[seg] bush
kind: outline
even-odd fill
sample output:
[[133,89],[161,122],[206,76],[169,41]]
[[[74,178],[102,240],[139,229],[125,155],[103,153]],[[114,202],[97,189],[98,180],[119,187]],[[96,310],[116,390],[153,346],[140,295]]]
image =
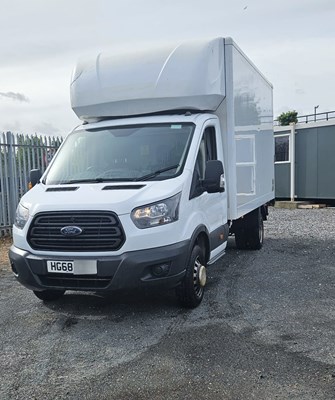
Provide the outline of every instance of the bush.
[[296,123],[298,122],[297,115],[298,115],[297,111],[293,110],[294,111],[283,112],[283,113],[279,115],[278,119],[279,125],[283,126],[290,125],[290,123]]

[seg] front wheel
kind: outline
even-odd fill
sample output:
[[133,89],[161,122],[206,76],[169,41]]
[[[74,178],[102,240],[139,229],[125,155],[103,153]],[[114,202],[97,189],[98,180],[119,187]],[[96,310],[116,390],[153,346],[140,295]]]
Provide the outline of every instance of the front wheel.
[[34,291],[35,296],[44,301],[53,301],[57,300],[63,296],[65,292],[65,290],[51,290],[35,291],[34,289],[33,293]]
[[204,251],[199,245],[195,245],[192,250],[188,265],[187,265],[185,277],[181,283],[177,288],[177,296],[179,301],[182,306],[189,308],[194,308],[198,306],[201,302],[203,298],[204,292],[204,287],[206,283],[206,271]]

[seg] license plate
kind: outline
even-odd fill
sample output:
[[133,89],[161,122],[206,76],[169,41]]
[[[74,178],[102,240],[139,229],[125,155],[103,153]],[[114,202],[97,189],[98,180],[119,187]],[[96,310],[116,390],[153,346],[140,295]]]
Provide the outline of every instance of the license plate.
[[97,273],[97,264],[96,260],[47,260],[47,271],[50,273],[60,273],[78,275],[89,275]]

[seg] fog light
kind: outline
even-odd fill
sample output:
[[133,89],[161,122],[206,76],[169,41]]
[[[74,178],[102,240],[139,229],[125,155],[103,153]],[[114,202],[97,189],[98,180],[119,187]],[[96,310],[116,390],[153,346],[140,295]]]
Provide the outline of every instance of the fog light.
[[166,276],[169,272],[170,268],[170,264],[166,263],[162,264],[156,265],[152,267],[152,274],[157,277],[161,277]]

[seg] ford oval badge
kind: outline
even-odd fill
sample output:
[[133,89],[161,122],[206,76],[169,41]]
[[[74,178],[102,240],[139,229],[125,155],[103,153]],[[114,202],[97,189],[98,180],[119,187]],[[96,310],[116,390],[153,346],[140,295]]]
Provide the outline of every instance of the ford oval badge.
[[61,234],[65,236],[77,236],[81,234],[82,233],[82,229],[80,227],[76,226],[66,226],[60,229],[61,233]]

